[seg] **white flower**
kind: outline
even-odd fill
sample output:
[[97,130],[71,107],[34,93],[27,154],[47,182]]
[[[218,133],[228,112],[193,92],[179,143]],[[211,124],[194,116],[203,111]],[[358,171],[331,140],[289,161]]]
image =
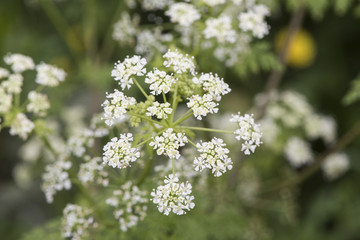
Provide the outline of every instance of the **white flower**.
[[136,34],[136,28],[139,22],[137,18],[131,19],[131,18],[128,12],[123,12],[121,16],[121,19],[116,22],[113,27],[113,33],[112,35],[113,39],[122,43],[128,43],[132,42],[133,38]]
[[[150,30],[149,29],[145,29],[140,31],[136,34],[136,40],[135,53],[143,55],[148,59],[152,59],[152,58],[156,52],[164,53],[167,49],[167,48],[163,43],[163,42],[167,42],[172,40],[172,35],[170,34],[164,34],[163,35],[162,30],[159,26]],[[167,39],[168,36],[170,36],[170,39]]]
[[284,148],[284,152],[285,156],[290,163],[293,167],[299,167],[312,162],[313,160],[313,155],[310,146],[306,142],[301,139],[297,137],[291,137],[287,142]]
[[0,66],[0,79],[2,79],[8,77],[10,74],[8,70],[4,68],[1,68]]
[[104,109],[104,116],[105,122],[108,126],[112,126],[117,120],[123,119],[126,115],[126,111],[129,107],[129,106],[137,104],[135,98],[125,96],[123,92],[121,92],[116,89],[115,89],[114,93],[108,94],[107,92],[105,97],[111,100],[105,100],[102,106]]
[[193,82],[197,84],[201,84],[204,91],[208,93],[213,96],[215,100],[220,101],[222,96],[230,92],[231,90],[228,84],[223,81],[223,78],[219,78],[217,74],[207,73],[202,73],[200,77],[199,78],[195,77],[193,78]]
[[89,236],[88,228],[95,225],[94,219],[91,215],[92,211],[90,209],[82,207],[77,205],[71,204],[67,204],[63,211],[63,215],[61,224],[62,226],[61,233],[63,238],[74,240],[79,240],[88,238]]
[[59,82],[63,82],[65,79],[66,75],[65,71],[61,69],[51,65],[43,63],[40,63],[40,64],[36,66],[37,74],[35,82],[39,84],[51,87],[59,86]]
[[8,54],[8,55],[4,57],[4,60],[7,65],[11,65],[11,69],[16,73],[20,73],[24,71],[34,69],[35,67],[35,65],[32,58],[21,54]]
[[4,89],[0,86],[0,113],[5,113],[9,111],[12,105],[12,100],[13,98],[11,94],[7,94]]
[[125,232],[130,228],[134,226],[140,221],[144,219],[146,215],[147,208],[146,203],[147,205],[148,199],[144,197],[147,193],[145,191],[141,191],[138,187],[133,185],[129,180],[118,190],[113,191],[113,197],[106,199],[106,204],[115,207],[114,214],[115,218],[119,220],[120,229]]
[[267,7],[263,5],[256,5],[246,12],[244,12],[240,13],[239,18],[239,28],[245,32],[250,31],[251,31],[254,36],[260,39],[262,38],[269,33],[269,27],[265,21],[264,18],[269,15],[269,11]]
[[202,96],[196,95],[192,95],[189,99],[188,97],[189,102],[187,104],[188,107],[193,110],[193,114],[198,120],[202,120],[202,116],[206,116],[209,113],[217,113],[218,111],[218,103],[214,102],[213,96],[210,94],[205,94]]
[[236,34],[235,30],[232,29],[231,24],[231,18],[228,16],[222,16],[218,18],[210,18],[206,20],[206,27],[203,33],[205,37],[205,39],[209,39],[215,37],[219,43],[226,43],[224,42],[234,43],[236,40]]
[[115,66],[111,73],[111,76],[114,77],[115,81],[119,81],[119,84],[123,90],[127,87],[129,89],[133,83],[132,76],[142,76],[146,73],[146,69],[144,68],[147,63],[146,59],[136,55],[130,58],[128,57],[127,56],[123,62],[118,61],[115,65]]
[[78,177],[81,182],[85,185],[91,183],[95,183],[99,184],[103,186],[108,186],[109,181],[108,178],[108,174],[104,169],[104,165],[102,164],[102,160],[100,157],[96,157],[88,160],[80,165],[80,169],[78,173]]
[[40,116],[44,116],[47,109],[49,109],[50,105],[47,95],[35,92],[36,91],[30,91],[28,95],[29,102],[26,107],[26,108],[28,112],[32,112],[39,115]]
[[160,103],[156,101],[154,102],[153,102],[152,106],[149,107],[148,106],[146,115],[149,116],[155,116],[159,119],[167,119],[169,114],[173,113],[172,112],[172,108],[170,108],[170,103],[166,102],[167,103]]
[[165,71],[161,71],[154,67],[154,71],[152,71],[148,72],[145,79],[145,83],[151,84],[150,85],[149,89],[152,90],[150,94],[157,95],[158,95],[162,93],[167,93],[170,91],[172,84],[176,82],[176,80],[172,75],[168,75]]
[[176,49],[173,52],[169,49],[163,56],[164,59],[165,57],[165,61],[163,63],[164,66],[169,68],[172,67],[175,73],[184,73],[188,71],[193,75],[195,75],[195,70],[194,57],[190,57],[186,54],[185,56]]
[[45,167],[45,172],[42,176],[43,183],[41,188],[45,194],[47,203],[52,203],[53,201],[53,197],[57,191],[60,191],[64,189],[68,190],[71,189],[71,182],[69,178],[69,175],[67,171],[71,167],[72,163],[71,162],[66,160],[66,156],[60,156],[60,158],[55,161],[56,162],[50,164]]
[[201,16],[194,6],[190,4],[186,3],[175,3],[171,5],[170,4],[169,10],[165,12],[165,15],[169,16],[171,22],[178,23],[182,26],[189,26],[195,21],[201,18]]
[[306,117],[305,122],[305,130],[308,137],[312,139],[316,139],[316,138],[320,137],[324,139],[325,143],[329,144],[335,141],[336,135],[336,123],[333,118],[316,114],[310,114]]
[[205,168],[211,169],[214,176],[219,177],[228,170],[232,170],[232,161],[230,157],[228,157],[229,150],[225,146],[222,139],[214,137],[211,141],[207,142],[201,142],[196,144],[197,151],[201,153],[199,157],[195,158],[194,162],[194,166],[195,170],[201,172]]
[[236,122],[239,128],[235,130],[234,134],[236,135],[235,138],[240,141],[240,140],[244,140],[245,141],[242,145],[242,147],[241,151],[244,151],[244,154],[248,155],[252,152],[254,152],[256,147],[260,146],[262,143],[261,139],[262,135],[262,133],[260,129],[260,125],[255,123],[253,116],[253,113],[252,115],[246,114],[243,116],[241,116],[239,111],[239,113],[231,116],[230,122]]
[[347,171],[349,168],[349,161],[348,156],[344,153],[336,153],[327,157],[322,164],[322,169],[326,178],[329,180],[333,180],[337,178]]
[[13,94],[17,94],[21,92],[23,83],[23,76],[20,74],[11,74],[8,79],[8,80],[2,82],[1,85],[8,93]]
[[194,201],[194,196],[190,195],[192,191],[192,187],[189,182],[185,182],[178,183],[179,181],[178,177],[171,174],[165,177],[165,185],[161,185],[159,186],[151,192],[152,200],[154,204],[157,204],[158,210],[167,216],[171,212],[172,212],[178,215],[182,215],[186,213],[195,207]]
[[155,149],[157,149],[157,154],[159,155],[163,154],[169,157],[169,158],[173,158],[178,159],[180,156],[179,150],[178,152],[179,147],[183,146],[188,142],[187,138],[184,133],[173,133],[173,129],[172,128],[168,128],[165,132],[163,132],[161,136],[152,137],[153,141],[151,141],[149,145],[153,147]]
[[121,134],[119,139],[116,137],[112,138],[111,141],[106,144],[103,149],[104,150],[103,157],[103,162],[114,168],[121,168],[119,169],[125,168],[131,166],[130,163],[135,161],[140,157],[140,153],[138,149],[136,148],[132,148],[130,143],[134,140],[133,139],[131,132],[126,134]]
[[18,113],[13,121],[11,125],[10,132],[9,130],[10,135],[17,135],[24,140],[26,140],[29,134],[30,133],[31,133],[35,126],[33,122],[28,119],[25,114],[21,113]]
[[141,0],[142,8],[147,11],[151,11],[164,9],[167,6],[173,4],[173,1],[171,0]]
[[217,5],[226,3],[226,0],[203,0],[203,2],[207,5],[212,7]]

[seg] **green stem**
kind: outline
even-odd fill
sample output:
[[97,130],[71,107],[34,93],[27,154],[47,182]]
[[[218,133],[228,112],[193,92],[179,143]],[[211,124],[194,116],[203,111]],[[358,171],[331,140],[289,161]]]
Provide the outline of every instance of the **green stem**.
[[146,98],[147,100],[149,97],[147,93],[146,95],[146,92],[144,90],[135,78],[133,78],[134,83],[136,84],[139,89]]
[[215,132],[220,133],[231,134],[235,133],[232,131],[223,130],[217,129],[205,128],[199,127],[183,126],[179,126],[179,128],[194,130],[202,131]]
[[151,170],[154,160],[154,158],[152,155],[147,161],[143,171],[141,175],[137,181],[135,185],[139,186],[144,182],[146,178],[149,174]]
[[175,161],[173,157],[172,160],[172,173],[175,177]]
[[[150,122],[150,123],[154,123],[159,125],[163,125],[162,123],[154,120],[149,117],[145,117],[141,115],[135,113],[129,112],[129,114],[140,118]],[[155,127],[154,125],[153,127]]]
[[195,147],[196,148],[197,148],[195,143],[193,142],[189,139],[187,139],[189,143]]
[[189,111],[188,111],[181,117],[175,122],[171,125],[174,126],[175,126],[184,121],[193,115],[192,112],[191,108]]
[[174,122],[173,121],[174,115],[175,114],[178,102],[177,99],[177,93],[178,85],[176,85],[175,90],[173,97],[172,108],[172,110],[173,108],[172,113],[170,117],[170,123]]
[[164,92],[162,92],[163,100],[165,104],[167,102],[166,95],[165,96]]

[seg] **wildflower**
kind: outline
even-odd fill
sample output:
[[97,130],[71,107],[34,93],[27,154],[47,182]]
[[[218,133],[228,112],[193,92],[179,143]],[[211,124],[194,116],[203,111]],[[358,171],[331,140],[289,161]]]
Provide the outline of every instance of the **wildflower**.
[[18,113],[13,121],[11,125],[10,132],[9,130],[10,135],[17,135],[24,140],[26,140],[28,136],[29,133],[31,133],[35,126],[33,122],[28,119],[25,114],[21,113]]
[[40,64],[36,66],[37,74],[35,82],[39,84],[51,87],[59,86],[59,82],[63,82],[66,76],[66,75],[65,71],[61,69],[51,65],[43,63],[40,63]]
[[148,72],[145,79],[145,83],[151,84],[150,85],[151,94],[156,95],[158,95],[162,93],[167,93],[170,91],[171,87],[176,81],[176,80],[172,75],[168,75],[166,72],[158,70],[157,68],[154,68],[154,71],[152,71]]
[[122,43],[130,43],[134,40],[132,39],[136,34],[136,28],[140,20],[136,18],[132,19],[131,18],[128,12],[123,12],[121,16],[121,19],[116,22],[113,27],[113,33],[112,35],[113,39]]
[[245,32],[250,31],[251,31],[254,36],[260,39],[262,38],[269,33],[269,27],[265,21],[264,20],[265,16],[269,16],[269,12],[268,8],[263,5],[256,5],[246,12],[244,12],[240,13],[239,18],[239,28]]
[[125,168],[131,165],[130,164],[130,163],[135,161],[140,157],[140,153],[138,149],[134,148],[131,147],[131,143],[133,139],[131,132],[126,134],[121,134],[119,139],[116,137],[112,138],[111,141],[106,144],[103,149],[104,150],[103,157],[103,162],[114,168]]
[[4,57],[4,60],[7,65],[11,65],[11,69],[16,73],[20,73],[26,71],[26,70],[30,70],[35,68],[35,65],[32,58],[21,54],[16,54],[9,54],[8,55]]
[[50,164],[45,167],[45,172],[42,177],[43,183],[41,188],[45,194],[46,200],[49,204],[53,202],[53,197],[57,191],[60,191],[64,189],[68,190],[71,189],[72,185],[67,170],[69,170],[72,164],[71,162],[66,160],[66,157],[67,156],[63,155],[53,163]]
[[201,84],[204,91],[208,93],[213,96],[216,101],[220,101],[222,96],[230,92],[231,90],[228,84],[223,81],[223,78],[219,78],[217,74],[207,73],[202,73],[200,77],[199,78],[195,77],[193,78],[193,82],[197,84]]
[[111,76],[114,77],[115,81],[119,81],[119,84],[123,90],[127,87],[129,89],[133,83],[132,76],[142,76],[146,73],[146,69],[144,68],[147,63],[146,59],[136,55],[130,58],[128,57],[122,62],[118,61],[115,65],[115,66],[111,73]]
[[193,110],[193,113],[195,117],[199,120],[201,120],[203,115],[204,116],[205,116],[209,113],[217,113],[218,111],[218,107],[217,109],[218,103],[213,102],[213,98],[211,94],[205,94],[202,96],[196,95],[192,95],[189,99],[188,97],[189,102],[187,104],[188,107]]
[[145,0],[141,1],[142,4],[142,8],[147,11],[151,11],[164,9],[167,5],[169,5],[173,4],[173,1],[171,0]]
[[63,215],[61,225],[62,225],[61,234],[62,232],[62,237],[73,240],[79,240],[84,239],[89,237],[88,228],[95,226],[95,222],[93,217],[91,215],[92,211],[87,208],[72,204],[67,204],[63,211]]
[[115,89],[114,93],[108,94],[107,92],[105,97],[111,100],[105,100],[102,106],[104,109],[104,116],[105,122],[108,126],[112,126],[113,125],[115,121],[122,119],[125,117],[126,111],[129,107],[129,106],[137,104],[135,98],[125,96],[123,92],[121,92],[116,89]]
[[141,221],[145,218],[147,209],[146,203],[149,201],[145,198],[146,192],[141,190],[136,186],[132,185],[132,181],[128,181],[118,190],[113,191],[113,197],[106,199],[106,204],[115,207],[114,214],[115,218],[119,220],[120,229],[125,232],[130,228],[134,226],[140,221]]
[[205,37],[205,39],[209,39],[215,37],[219,43],[226,43],[224,42],[234,43],[236,40],[236,34],[235,30],[232,29],[231,24],[231,18],[228,16],[222,16],[218,18],[210,18],[206,20],[206,27],[203,33]]
[[152,103],[154,104],[153,105],[147,108],[147,112],[146,115],[149,116],[155,116],[159,119],[166,119],[168,118],[168,114],[171,114],[172,112],[172,108],[170,108],[170,103],[166,102],[167,103],[160,103],[156,101]]
[[173,158],[178,159],[180,156],[179,150],[178,152],[179,147],[184,146],[188,141],[186,136],[182,133],[173,133],[173,129],[172,128],[168,128],[165,132],[163,132],[161,136],[157,136],[153,137],[153,141],[151,141],[149,145],[153,147],[155,149],[157,149],[157,154],[159,155],[163,154],[167,156],[172,159]]
[[220,4],[223,4],[227,1],[225,0],[203,0],[204,3],[209,6],[213,7]]
[[50,105],[47,95],[35,92],[36,91],[30,91],[28,94],[29,103],[27,104],[26,108],[28,112],[32,112],[39,115],[40,116],[44,116],[47,109],[49,109]]
[[172,67],[175,73],[180,73],[178,74],[184,73],[188,71],[193,75],[195,75],[195,66],[193,58],[195,57],[190,57],[186,54],[185,56],[176,49],[173,51],[169,50],[162,56],[165,60],[163,63],[164,66],[169,68]]
[[349,168],[349,160],[346,154],[344,153],[334,153],[326,158],[322,164],[322,169],[326,178],[329,180],[333,180],[337,178],[347,171]]
[[20,74],[11,74],[8,79],[8,80],[2,82],[1,85],[8,93],[13,94],[17,94],[21,92],[23,83],[23,76]]
[[313,155],[311,151],[310,147],[306,142],[301,139],[297,137],[291,137],[287,142],[284,148],[284,153],[286,157],[290,163],[293,167],[299,167],[303,165],[311,163],[313,160]]
[[12,105],[12,99],[13,99],[12,95],[5,92],[4,88],[0,86],[0,113],[5,113],[9,111]]
[[231,116],[230,122],[236,122],[239,128],[235,130],[234,134],[236,135],[235,138],[240,141],[240,140],[244,140],[245,141],[242,145],[242,147],[241,151],[244,151],[244,154],[248,155],[252,152],[254,152],[256,147],[260,146],[262,143],[261,139],[262,135],[262,133],[260,129],[260,125],[255,123],[253,116],[253,113],[252,115],[246,114],[243,116],[241,116],[239,111],[239,113]]
[[211,169],[214,176],[219,177],[228,170],[232,170],[232,163],[231,158],[228,157],[229,150],[225,146],[222,139],[214,137],[211,141],[207,142],[201,142],[196,144],[197,150],[201,153],[199,157],[195,158],[194,162],[194,166],[195,170],[200,172],[206,168]]
[[0,79],[2,79],[8,77],[10,74],[8,70],[4,68],[1,68],[0,66]]
[[186,3],[175,3],[171,5],[170,4],[169,10],[165,12],[165,16],[166,15],[170,17],[170,21],[175,23],[179,23],[179,25],[187,27],[191,25],[193,22],[201,18],[201,16],[194,6],[190,4]]
[[85,185],[90,183],[94,183],[94,182],[103,186],[108,186],[109,181],[108,178],[108,173],[104,170],[104,166],[100,157],[94,157],[96,158],[86,159],[87,160],[84,164],[83,162],[80,166],[80,169],[78,173],[78,177],[81,182]]
[[305,130],[308,137],[312,139],[315,139],[319,137],[323,138],[324,140],[327,144],[331,143],[335,140],[336,136],[336,124],[333,118],[320,115],[316,114],[310,114],[306,117],[305,122]]
[[193,201],[195,196],[190,195],[192,191],[192,187],[189,182],[185,182],[177,183],[180,181],[176,175],[171,174],[168,176],[166,176],[164,181],[165,185],[161,185],[159,186],[151,192],[152,200],[154,204],[157,204],[158,210],[167,216],[171,212],[172,212],[178,215],[182,215],[194,208],[195,205]]

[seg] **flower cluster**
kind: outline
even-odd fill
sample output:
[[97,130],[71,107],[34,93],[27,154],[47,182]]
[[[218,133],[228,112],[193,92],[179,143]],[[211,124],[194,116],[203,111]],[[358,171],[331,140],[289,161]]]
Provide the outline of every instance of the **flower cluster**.
[[89,237],[88,228],[96,226],[94,219],[91,215],[91,210],[74,204],[67,204],[63,211],[63,216],[61,224],[62,224],[62,237],[71,239],[72,240],[80,240],[86,238],[84,237]]
[[311,163],[313,160],[313,155],[309,144],[304,141],[300,138],[296,137],[291,137],[287,142],[284,148],[284,153],[286,157],[292,166],[297,167],[299,167],[303,165]]
[[242,147],[241,151],[244,151],[244,154],[248,155],[252,152],[254,153],[256,147],[260,146],[261,143],[262,145],[261,139],[262,133],[260,130],[260,125],[255,123],[253,116],[253,115],[246,114],[242,117],[239,112],[238,114],[232,115],[232,118],[229,120],[232,122],[238,123],[237,124],[239,128],[235,130],[234,134],[236,135],[236,139],[240,141],[240,140],[244,140],[245,141],[242,145]]
[[63,82],[66,76],[66,73],[61,69],[51,65],[44,63],[40,63],[36,68],[36,69],[38,73],[35,81],[40,85],[48,86],[50,87],[54,87],[59,85],[59,82]]
[[146,115],[151,116],[155,116],[159,119],[167,119],[169,114],[173,113],[172,112],[172,108],[170,108],[170,103],[166,102],[167,103],[160,103],[156,101],[154,102],[153,102],[152,106],[149,107],[148,106]]
[[78,177],[81,182],[85,185],[90,183],[94,183],[94,182],[103,186],[108,186],[109,183],[108,174],[105,170],[100,157],[90,158],[86,158],[87,162],[80,164],[80,169],[78,173]]
[[182,133],[172,133],[175,131],[171,128],[168,128],[167,130],[163,132],[161,136],[155,136],[152,140],[149,145],[156,149],[157,154],[160,155],[164,154],[166,156],[177,159],[180,157],[179,148],[180,147],[186,145],[184,144],[188,142],[186,135]]
[[176,49],[173,51],[169,49],[163,56],[165,60],[164,59],[163,65],[166,67],[170,68],[172,67],[174,72],[177,73],[184,73],[189,72],[193,75],[195,75],[195,68],[194,57],[189,57],[186,53],[185,55],[181,53]]
[[116,137],[112,138],[111,141],[106,144],[103,149],[104,150],[103,157],[103,162],[114,168],[125,168],[131,165],[130,164],[130,163],[135,161],[140,157],[140,153],[137,148],[133,148],[131,147],[131,143],[133,140],[132,133],[127,133],[129,134],[121,134],[119,139]]
[[206,116],[209,113],[217,113],[218,111],[218,103],[214,102],[212,95],[208,94],[204,94],[203,96],[196,95],[192,95],[189,99],[188,97],[189,102],[187,104],[188,107],[193,110],[194,115],[198,120],[202,120],[202,116]]
[[195,205],[193,201],[195,196],[190,195],[192,191],[192,185],[188,182],[183,182],[179,183],[179,178],[175,175],[171,174],[168,176],[166,176],[164,181],[165,185],[161,185],[154,189],[151,193],[153,203],[158,204],[158,210],[166,215],[172,212],[178,215],[186,214],[186,211],[190,211]]
[[43,182],[42,187],[43,192],[45,193],[47,203],[52,203],[53,201],[53,197],[57,191],[60,191],[64,189],[69,190],[72,186],[67,169],[68,171],[71,167],[72,163],[65,158],[68,156],[60,156],[60,158],[58,159],[53,163],[46,166],[45,171],[45,172],[42,177]]
[[201,153],[200,156],[195,158],[194,162],[194,166],[195,170],[200,172],[206,168],[211,169],[214,176],[219,177],[228,170],[232,170],[232,161],[230,157],[228,157],[229,150],[224,146],[226,146],[222,139],[214,137],[211,141],[207,142],[201,142],[196,144],[197,150]]
[[207,73],[202,73],[199,77],[195,77],[192,79],[195,84],[201,84],[204,91],[211,95],[216,101],[220,101],[222,96],[228,94],[231,90],[228,84],[224,82],[223,78],[220,78],[217,74]]
[[349,162],[348,156],[344,153],[336,153],[327,157],[322,164],[322,169],[327,180],[334,180],[346,172],[349,168],[350,163]]
[[146,215],[147,208],[146,203],[147,205],[148,199],[144,196],[147,194],[145,191],[141,191],[137,186],[132,185],[131,181],[128,181],[118,190],[113,191],[113,197],[106,199],[106,204],[115,207],[114,214],[115,218],[119,220],[120,228],[122,231],[126,231],[130,228],[136,225],[140,221],[144,219]]
[[177,23],[181,26],[189,27],[193,22],[199,19],[200,19],[201,15],[193,5],[186,3],[175,3],[170,6],[168,11],[165,12],[166,15],[170,17],[171,22]]
[[244,32],[251,31],[254,36],[261,39],[262,38],[266,35],[267,35],[269,31],[269,27],[265,21],[264,18],[270,14],[268,8],[263,5],[253,5],[247,12],[241,13],[240,12],[239,19],[239,28],[243,30]]
[[176,82],[176,80],[172,75],[168,75],[165,71],[161,71],[156,68],[155,68],[153,72],[152,71],[148,72],[145,79],[145,83],[151,84],[150,85],[149,89],[151,90],[151,94],[156,95],[158,95],[162,93],[166,93],[165,94],[169,92],[172,85],[172,84]]

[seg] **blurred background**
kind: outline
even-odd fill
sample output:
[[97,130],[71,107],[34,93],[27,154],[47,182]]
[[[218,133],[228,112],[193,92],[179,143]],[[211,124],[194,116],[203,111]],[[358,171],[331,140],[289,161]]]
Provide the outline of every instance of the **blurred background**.
[[[0,56],[4,56],[8,53],[21,53],[32,57],[36,63],[43,61],[63,68],[68,74],[66,82],[57,88],[48,90],[50,100],[52,104],[50,115],[67,119],[65,107],[83,106],[83,118],[88,119],[93,113],[100,112],[105,93],[114,85],[110,75],[113,63],[129,54],[133,54],[133,50],[127,46],[118,45],[111,37],[114,23],[126,4],[113,0],[102,1],[92,0],[56,1],[38,0],[0,0]],[[335,7],[331,3],[326,7],[313,12],[307,9],[299,32],[294,37],[290,43],[289,54],[279,89],[288,89],[300,92],[317,111],[333,117],[337,123],[337,135],[341,136],[348,132],[360,118],[360,101],[345,106],[343,99],[350,89],[352,81],[357,77],[360,71],[360,32],[359,1],[346,1],[348,5],[345,11]],[[357,185],[360,181],[360,141],[358,137],[344,149],[350,160],[350,169],[344,176],[332,182],[325,181],[321,172],[317,171],[299,184],[276,194],[283,196],[289,209],[284,212],[294,215],[289,217],[272,209],[262,209],[260,205],[250,220],[253,233],[259,231],[264,235],[250,234],[240,239],[340,239],[353,240],[360,239],[360,189]],[[40,188],[42,171],[41,164],[34,164],[32,179],[18,182],[14,176],[22,170],[16,167],[24,161],[21,157],[22,140],[17,137],[10,136],[7,129],[2,129],[0,133],[0,239],[20,239],[32,230],[61,214],[65,201],[59,200],[51,205],[47,204]],[[171,216],[168,221],[173,226],[175,238],[192,239],[185,234],[193,233],[194,240],[208,235],[199,233],[206,231],[214,237],[209,239],[234,239],[242,220],[232,210],[236,204],[230,195],[229,200],[214,217],[208,217],[195,212],[192,220],[176,220]],[[255,95],[263,91],[271,71],[261,70],[247,73],[241,77],[232,69],[216,66],[232,89],[233,96],[224,99],[222,112],[247,111],[254,103]],[[269,35],[264,38],[270,43],[270,50],[276,54],[284,40],[284,36],[294,10],[290,7],[293,1],[264,1],[270,2],[274,10],[267,21],[271,27]],[[266,153],[260,154],[252,159],[262,158],[257,164],[269,162]],[[35,83],[25,80],[24,89],[31,89]],[[56,5],[63,18],[59,18],[52,5]],[[72,193],[61,193],[64,199]],[[146,227],[140,227],[141,232],[146,234]],[[189,233],[181,232],[188,226]],[[0,59],[0,67],[4,64]]]

